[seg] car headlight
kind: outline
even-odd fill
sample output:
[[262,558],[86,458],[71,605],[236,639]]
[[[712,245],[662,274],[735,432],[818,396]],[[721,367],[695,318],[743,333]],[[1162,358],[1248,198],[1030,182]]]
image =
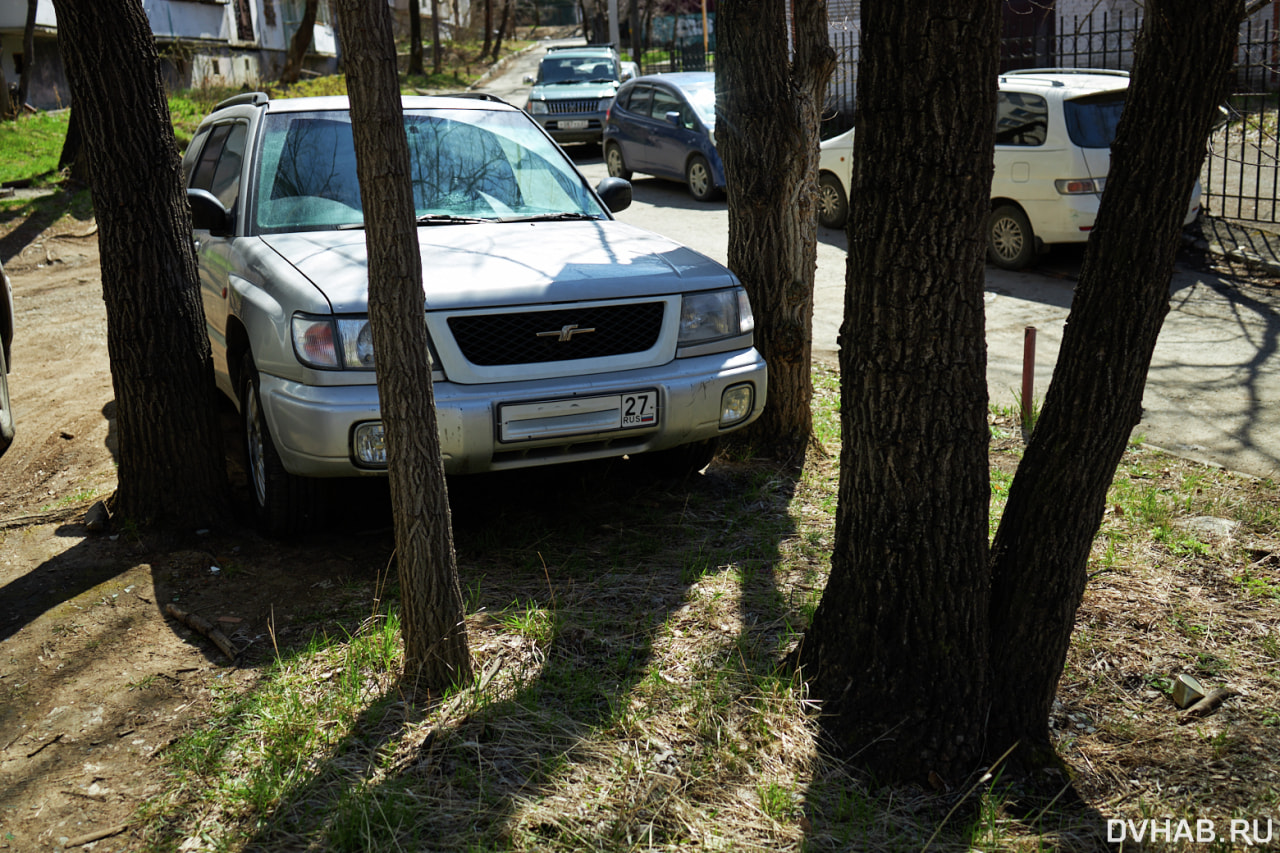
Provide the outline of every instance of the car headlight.
[[754,319],[746,292],[742,288],[687,294],[682,297],[678,345],[688,346],[746,334],[754,330]]
[[548,114],[548,108],[545,101],[537,100],[530,100],[527,105],[526,110],[530,115]]
[[297,314],[292,319],[292,330],[295,353],[301,362],[311,367],[322,369],[374,370],[374,357],[371,331],[367,316],[345,317],[331,317]]
[[598,100],[597,111],[603,112],[609,109],[613,101],[613,97],[606,98],[602,98]]

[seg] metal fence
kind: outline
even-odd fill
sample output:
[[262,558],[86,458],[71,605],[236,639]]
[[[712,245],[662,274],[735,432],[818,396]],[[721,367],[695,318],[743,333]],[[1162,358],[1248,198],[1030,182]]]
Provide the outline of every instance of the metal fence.
[[1206,211],[1221,217],[1261,224],[1280,224],[1280,200],[1277,196],[1277,172],[1280,167],[1280,135],[1277,131],[1277,91],[1280,87],[1277,58],[1280,47],[1275,26],[1269,22],[1261,23],[1247,22],[1242,26],[1232,83],[1233,91],[1224,110],[1224,121],[1212,135],[1202,179]]

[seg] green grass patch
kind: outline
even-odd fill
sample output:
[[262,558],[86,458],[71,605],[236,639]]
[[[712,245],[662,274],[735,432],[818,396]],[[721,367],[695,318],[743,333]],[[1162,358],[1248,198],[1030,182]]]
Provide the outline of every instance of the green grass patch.
[[0,184],[10,184],[16,182],[30,182],[36,186],[55,182],[57,177],[57,164],[61,154],[69,120],[69,111],[23,114],[13,121],[0,121]]

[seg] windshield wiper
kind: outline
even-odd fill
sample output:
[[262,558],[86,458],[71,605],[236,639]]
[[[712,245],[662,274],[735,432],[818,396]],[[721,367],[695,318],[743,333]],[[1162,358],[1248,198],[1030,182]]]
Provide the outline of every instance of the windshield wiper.
[[416,221],[418,225],[440,225],[463,224],[475,224],[495,221],[491,219],[452,215],[448,214],[425,214],[417,217]]
[[512,216],[500,217],[497,221],[504,223],[519,222],[554,221],[581,221],[585,220],[594,221],[601,219],[601,216],[577,212],[559,212],[555,213],[536,214],[524,216]]

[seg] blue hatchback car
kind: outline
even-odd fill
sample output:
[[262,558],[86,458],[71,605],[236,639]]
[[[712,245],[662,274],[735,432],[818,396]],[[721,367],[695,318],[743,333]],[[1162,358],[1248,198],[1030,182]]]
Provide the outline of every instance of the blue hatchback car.
[[715,93],[714,74],[710,72],[682,72],[638,77],[620,87],[607,114],[603,135],[604,156],[610,176],[628,179],[636,172],[685,182],[696,200],[705,201],[718,197],[725,188],[724,168],[715,146]]

